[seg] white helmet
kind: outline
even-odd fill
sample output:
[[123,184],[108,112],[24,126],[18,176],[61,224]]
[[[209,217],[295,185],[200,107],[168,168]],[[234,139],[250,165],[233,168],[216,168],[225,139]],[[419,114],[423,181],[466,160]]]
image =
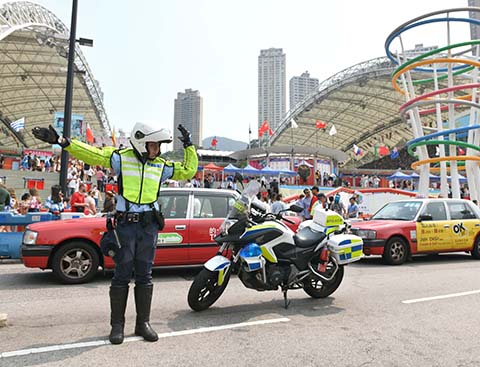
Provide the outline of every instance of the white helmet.
[[133,128],[130,137],[130,142],[135,151],[141,156],[145,156],[147,154],[146,143],[148,142],[171,143],[173,139],[171,131],[167,129],[155,129],[148,125],[144,123],[136,123]]

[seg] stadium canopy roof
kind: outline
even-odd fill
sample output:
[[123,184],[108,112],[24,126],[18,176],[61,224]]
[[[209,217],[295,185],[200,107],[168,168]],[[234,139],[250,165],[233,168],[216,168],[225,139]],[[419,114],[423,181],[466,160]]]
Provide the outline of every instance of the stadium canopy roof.
[[[31,133],[31,128],[35,126],[47,126],[54,123],[54,112],[64,112],[65,87],[66,83],[69,30],[54,14],[38,4],[25,1],[0,4],[0,148],[46,148],[45,143],[35,139]],[[103,104],[101,91],[78,45],[76,49],[73,101],[73,113],[83,115],[84,122],[88,122],[96,137],[108,137],[111,130]],[[9,124],[14,121],[25,117],[25,129],[16,132]]]
[[[401,121],[399,107],[406,101],[404,96],[395,91],[391,83],[391,76],[395,66],[387,57],[380,57],[352,66],[332,76],[321,83],[317,92],[308,97],[289,111],[281,123],[270,138],[270,145],[275,146],[302,146],[335,148],[346,153],[348,158],[343,162],[350,166],[356,166],[367,163],[375,158],[373,153],[376,146],[386,145],[390,148],[402,146],[407,141],[413,138],[413,133],[409,124]],[[426,125],[435,126],[434,115],[423,116],[422,120]],[[431,78],[431,74],[415,73],[414,79]],[[316,120],[328,123],[325,129],[316,129]],[[355,144],[365,153],[358,156],[354,154],[353,148]],[[430,91],[434,84],[423,86],[422,93]],[[333,124],[337,132],[333,135],[328,134]],[[296,122],[299,128],[292,128],[292,119]],[[447,82],[440,82],[441,86]]]
[[263,147],[244,150],[235,152],[230,155],[233,158],[237,160],[254,159],[260,157],[280,155],[289,156],[312,156],[320,158],[321,157],[331,157],[338,161],[345,161],[349,158],[345,153],[336,149],[327,148],[319,146],[320,147],[298,146],[281,146],[277,145],[275,146]]

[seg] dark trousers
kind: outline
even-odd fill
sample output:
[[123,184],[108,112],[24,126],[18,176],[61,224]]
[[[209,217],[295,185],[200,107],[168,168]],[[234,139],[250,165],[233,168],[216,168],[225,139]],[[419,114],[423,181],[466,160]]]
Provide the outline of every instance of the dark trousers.
[[147,224],[141,223],[134,223],[118,222],[116,229],[122,248],[117,251],[113,259],[115,263],[114,275],[112,281],[112,286],[127,286],[134,277],[136,285],[148,285],[152,284],[152,269],[157,241],[158,233],[158,223],[152,222]]

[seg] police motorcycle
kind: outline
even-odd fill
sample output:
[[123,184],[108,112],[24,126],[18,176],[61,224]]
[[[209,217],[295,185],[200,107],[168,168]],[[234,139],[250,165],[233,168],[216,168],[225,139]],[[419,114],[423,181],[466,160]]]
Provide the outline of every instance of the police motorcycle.
[[[352,262],[360,260],[363,255],[363,243],[360,237],[347,233],[350,226],[335,211],[322,209],[319,205],[315,210],[313,220],[303,222],[296,234],[282,222],[293,222],[283,216],[285,210],[277,214],[267,213],[256,196],[260,189],[260,184],[256,181],[251,181],[245,188],[240,198],[236,201],[214,240],[221,245],[216,255],[205,263],[203,268],[195,278],[188,292],[188,304],[193,311],[204,311],[217,301],[227,286],[231,275],[236,274],[245,287],[259,291],[282,290],[284,298],[284,306],[288,309],[287,291],[291,289],[302,289],[312,298],[324,298],[332,294],[341,284],[344,274],[344,266]],[[302,207],[293,204],[286,211],[302,212]]]

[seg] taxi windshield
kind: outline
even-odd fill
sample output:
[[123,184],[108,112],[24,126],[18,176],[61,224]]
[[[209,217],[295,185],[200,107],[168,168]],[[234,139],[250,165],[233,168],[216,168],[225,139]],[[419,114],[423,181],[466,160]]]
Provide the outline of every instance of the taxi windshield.
[[420,201],[403,201],[399,202],[395,202],[389,203],[383,207],[372,216],[371,220],[395,220],[410,221],[414,219],[416,215],[422,204]]

